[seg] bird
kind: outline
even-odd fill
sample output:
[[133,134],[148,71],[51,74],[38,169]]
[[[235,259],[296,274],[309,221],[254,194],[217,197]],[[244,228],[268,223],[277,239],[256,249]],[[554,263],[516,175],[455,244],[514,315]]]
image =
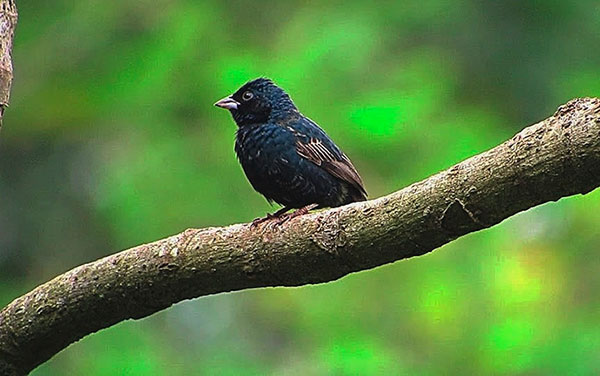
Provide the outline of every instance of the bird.
[[[235,152],[246,176],[253,188],[265,197],[269,203],[275,202],[284,207],[272,214],[253,220],[253,226],[270,219],[282,222],[316,209],[339,206],[367,199],[367,193],[360,175],[348,157],[340,149],[321,127],[300,112],[288,94],[269,78],[261,77],[243,84],[235,93],[216,102],[215,106],[229,110],[237,127],[235,142]],[[287,214],[291,209],[297,209],[293,213]]]

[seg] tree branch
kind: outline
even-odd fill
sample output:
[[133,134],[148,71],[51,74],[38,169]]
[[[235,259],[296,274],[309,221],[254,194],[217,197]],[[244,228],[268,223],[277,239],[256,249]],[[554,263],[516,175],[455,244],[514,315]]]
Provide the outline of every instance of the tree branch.
[[86,335],[124,320],[142,318],[182,300],[217,293],[265,286],[293,286],[331,281],[347,274],[426,253],[465,234],[492,226],[519,212],[543,203],[579,193],[584,194],[600,186],[600,98],[574,99],[562,107],[551,117],[525,129],[503,144],[462,162],[443,172],[384,197],[299,217],[274,228],[264,225],[254,228],[245,223],[222,228],[190,229],[178,235],[130,249],[78,267],[42,285],[11,303],[0,312],[0,374],[25,374],[62,349]]
[[13,77],[12,56],[12,49],[14,32],[17,21],[17,9],[14,0],[0,0],[0,127],[1,129],[4,110],[9,105],[10,91]]

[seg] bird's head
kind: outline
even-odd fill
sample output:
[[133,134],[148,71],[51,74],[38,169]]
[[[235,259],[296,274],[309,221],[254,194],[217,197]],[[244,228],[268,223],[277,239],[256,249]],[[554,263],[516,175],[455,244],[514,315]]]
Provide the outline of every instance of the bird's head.
[[277,86],[269,78],[258,78],[246,83],[233,94],[216,102],[215,106],[223,108],[230,111],[236,123],[240,127],[249,125],[281,120],[298,113],[296,108],[288,94],[282,89]]

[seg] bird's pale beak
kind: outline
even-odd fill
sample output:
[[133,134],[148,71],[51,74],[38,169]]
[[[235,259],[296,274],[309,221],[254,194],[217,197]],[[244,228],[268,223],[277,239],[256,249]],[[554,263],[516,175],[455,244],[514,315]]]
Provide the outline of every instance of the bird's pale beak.
[[214,104],[215,106],[230,110],[237,110],[240,103],[238,102],[230,96],[222,99],[218,101]]

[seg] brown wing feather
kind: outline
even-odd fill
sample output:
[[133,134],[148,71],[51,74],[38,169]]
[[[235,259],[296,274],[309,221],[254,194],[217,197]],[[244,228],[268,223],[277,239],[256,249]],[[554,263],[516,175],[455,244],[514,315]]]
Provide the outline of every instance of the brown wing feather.
[[323,168],[332,175],[348,183],[356,189],[361,196],[354,198],[358,200],[365,200],[367,195],[361,178],[356,169],[346,155],[342,153],[342,159],[337,159],[333,153],[319,140],[311,138],[308,144],[299,140],[295,143],[298,154]]

